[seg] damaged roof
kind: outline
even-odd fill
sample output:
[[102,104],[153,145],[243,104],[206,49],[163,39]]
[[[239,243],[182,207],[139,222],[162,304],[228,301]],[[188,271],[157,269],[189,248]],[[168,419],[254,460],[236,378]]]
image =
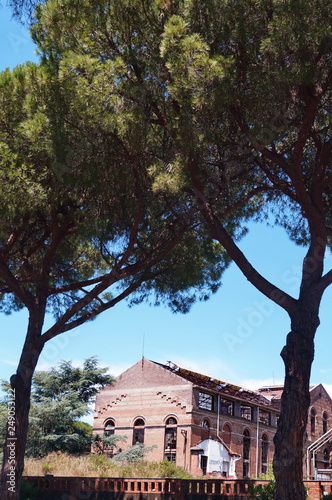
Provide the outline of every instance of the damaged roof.
[[256,406],[264,407],[278,411],[280,407],[277,403],[257,391],[253,391],[229,382],[228,382],[181,367],[169,361],[167,365],[155,362],[154,363],[192,383],[196,387],[213,391],[230,398],[243,401]]

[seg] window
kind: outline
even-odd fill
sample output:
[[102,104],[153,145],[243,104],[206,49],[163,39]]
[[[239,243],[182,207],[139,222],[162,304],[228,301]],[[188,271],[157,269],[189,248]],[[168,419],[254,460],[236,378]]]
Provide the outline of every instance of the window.
[[176,418],[172,417],[169,417],[166,422],[166,425],[177,425],[177,421]]
[[133,438],[133,440],[132,444],[134,445],[140,443],[144,444],[144,437],[145,423],[143,419],[141,418],[137,418],[134,423]]
[[222,398],[220,398],[220,414],[232,416],[233,414],[233,402]]
[[325,434],[328,430],[328,415],[326,411],[324,411],[323,414],[323,434]]
[[269,411],[259,409],[259,422],[262,424],[266,425],[270,425],[271,421],[271,415]]
[[203,476],[205,476],[207,472],[208,458],[208,456],[202,455],[201,454],[200,460],[202,472]]
[[114,420],[110,419],[106,421],[104,427],[104,436],[109,436],[114,434],[115,430],[115,424]]
[[198,406],[199,408],[207,410],[212,411],[213,407],[213,396],[210,394],[199,392],[198,399]]
[[310,418],[311,434],[315,434],[315,426],[316,416],[316,412],[314,408],[312,408],[310,414]]
[[261,449],[261,472],[264,474],[266,474],[268,469],[268,449],[269,445],[268,438],[266,434],[263,434],[262,438]]
[[231,429],[229,424],[225,424],[223,427],[222,434],[222,438],[226,446],[230,447],[231,441]]
[[250,434],[248,430],[246,429],[243,434],[243,477],[249,477],[250,469],[249,470],[250,460]]
[[[115,421],[112,419],[108,419],[104,424],[104,437],[109,437],[115,434]],[[113,449],[114,445],[106,440],[107,441],[100,444],[98,442],[97,447],[99,453],[101,451],[107,454],[112,455],[114,450]]]
[[170,417],[166,420],[165,437],[165,447],[164,452],[165,458],[172,462],[176,461],[177,434],[177,421],[174,417]]
[[204,419],[202,422],[201,427],[202,427],[201,432],[201,438],[202,440],[209,439],[210,435],[210,423],[208,419]]
[[324,456],[323,460],[324,464],[324,468],[327,469],[329,468],[329,451],[326,447],[324,450]]
[[248,420],[253,420],[253,408],[249,406],[243,405],[241,405],[241,418]]

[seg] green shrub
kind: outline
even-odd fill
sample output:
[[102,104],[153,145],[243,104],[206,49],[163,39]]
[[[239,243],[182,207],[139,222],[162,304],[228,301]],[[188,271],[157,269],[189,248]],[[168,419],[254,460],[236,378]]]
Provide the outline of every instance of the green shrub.
[[268,484],[264,485],[260,485],[254,486],[253,487],[251,491],[251,495],[255,498],[256,498],[260,500],[274,500],[275,496],[276,485],[275,480],[271,480]]
[[112,459],[118,462],[125,462],[130,463],[143,461],[145,455],[157,447],[157,445],[147,446],[142,443],[138,443],[131,446],[124,451],[117,453]]
[[89,462],[91,462],[92,465],[97,468],[105,466],[109,466],[110,462],[110,460],[108,456],[103,454],[89,454],[87,458]]
[[42,465],[42,471],[44,475],[51,474],[52,472],[52,466],[47,462],[43,462]]
[[22,479],[20,487],[20,500],[34,500],[38,499],[38,496],[41,491],[41,489],[28,482],[23,479]]
[[[252,490],[251,491],[252,498],[256,498],[260,500],[274,500],[275,496],[276,486],[276,482],[273,478],[269,483],[265,485],[261,485],[253,486]],[[329,495],[328,497],[324,496],[322,500],[329,500],[329,496],[331,500],[332,500],[332,494],[331,496]],[[308,499],[308,487],[305,487],[306,493],[306,499]]]
[[185,469],[179,466],[176,466],[174,462],[170,462],[170,461],[166,459],[159,463],[159,474],[161,478],[169,478],[188,479],[192,478],[192,475],[185,471]]

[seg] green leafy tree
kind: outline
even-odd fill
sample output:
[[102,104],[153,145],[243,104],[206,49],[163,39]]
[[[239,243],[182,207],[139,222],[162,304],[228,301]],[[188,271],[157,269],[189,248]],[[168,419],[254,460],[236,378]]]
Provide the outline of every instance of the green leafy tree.
[[84,361],[83,367],[73,367],[71,362],[64,361],[57,367],[52,368],[48,371],[39,371],[34,373],[29,422],[29,429],[27,442],[26,455],[36,457],[46,455],[53,451],[61,451],[78,454],[91,448],[92,430],[90,425],[78,420],[90,413],[90,407],[95,395],[104,385],[112,383],[114,379],[106,373],[107,368],[99,368],[97,358],[90,358]]
[[0,456],[0,463],[2,464],[3,457],[3,453],[2,451],[5,444],[6,431],[7,423],[8,412],[8,408],[5,402],[1,401],[0,404],[0,451],[1,449]]
[[[29,428],[26,451],[26,456],[39,457],[43,456],[53,451],[62,451],[75,454],[90,450],[92,437],[92,426],[79,420],[90,413],[95,394],[105,385],[113,382],[113,377],[107,374],[107,368],[100,368],[95,357],[85,360],[82,367],[73,367],[71,362],[65,361],[61,362],[59,367],[54,367],[47,371],[39,371],[34,373],[31,401],[31,408],[29,418]],[[2,448],[5,442],[8,407],[5,398],[0,407],[0,432]],[[7,382],[3,382],[3,390],[7,392],[10,386]]]
[[78,454],[86,451],[91,443],[91,437],[92,431],[91,426],[83,427],[77,420],[87,414],[87,407],[83,404],[79,405],[77,397],[66,395],[63,402],[55,401],[51,403],[46,399],[41,403],[31,405],[26,452],[26,456],[39,457],[44,456],[53,451],[61,451],[69,453]]
[[[319,324],[319,308],[323,294],[332,281],[332,270],[324,268],[325,256],[331,241],[331,162],[332,158],[331,101],[332,12],[323,0],[294,2],[290,0],[210,0],[168,1],[118,0],[112,1],[51,1],[38,11],[34,35],[48,64],[58,63],[63,74],[73,73],[86,93],[86,101],[98,106],[107,101],[119,112],[118,129],[140,117],[142,129],[149,130],[162,147],[158,149],[155,142],[149,142],[144,160],[154,181],[153,187],[157,197],[171,203],[182,216],[196,214],[205,224],[210,236],[200,235],[204,240],[220,243],[248,281],[289,315],[291,327],[281,355],[285,365],[285,384],[282,400],[282,409],[275,440],[274,472],[276,479],[276,499],[305,500],[302,473],[303,443],[310,401],[309,392],[310,371],[314,355],[314,337]],[[237,240],[247,231],[247,220],[266,220],[284,227],[293,241],[306,248],[298,296],[294,297],[260,274],[238,247]]]
[[[81,82],[86,79],[79,68],[66,70],[60,66],[60,59],[55,51],[51,61],[46,57],[40,66],[30,64],[0,73],[0,247],[0,310],[7,314],[25,307],[29,313],[26,337],[16,373],[11,378],[11,389],[15,402],[15,429],[8,429],[7,444],[12,442],[9,432],[15,433],[15,471],[10,471],[9,448],[5,444],[0,493],[1,499],[16,498],[23,467],[28,425],[32,378],[42,349],[49,340],[90,320],[129,297],[134,304],[146,299],[158,304],[162,301],[174,311],[187,312],[195,299],[205,299],[219,287],[221,275],[230,260],[222,260],[223,248],[203,237],[205,230],[194,211],[179,210],[179,205],[187,205],[186,194],[179,202],[177,197],[155,195],[148,169],[154,161],[150,150],[162,151],[164,143],[160,135],[144,125],[144,112],[123,97],[100,94]],[[91,58],[91,69],[102,85],[108,85],[96,62]],[[55,322],[49,327],[44,326],[46,312],[53,314]],[[15,486],[7,482],[9,472],[15,472]],[[120,61],[115,61],[114,71],[120,70]]]

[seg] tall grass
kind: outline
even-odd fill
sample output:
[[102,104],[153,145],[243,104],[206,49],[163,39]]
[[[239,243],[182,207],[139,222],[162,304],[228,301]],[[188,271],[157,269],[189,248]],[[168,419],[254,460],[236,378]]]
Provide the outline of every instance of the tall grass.
[[106,456],[93,454],[82,456],[75,456],[64,453],[56,453],[54,452],[41,459],[27,458],[25,461],[24,475],[31,476],[42,476],[47,474],[51,474],[55,476],[105,477],[160,478],[164,478],[168,477],[175,478],[191,478],[193,477],[182,468],[166,460],[159,462],[150,462],[146,461],[126,464],[117,463]]

